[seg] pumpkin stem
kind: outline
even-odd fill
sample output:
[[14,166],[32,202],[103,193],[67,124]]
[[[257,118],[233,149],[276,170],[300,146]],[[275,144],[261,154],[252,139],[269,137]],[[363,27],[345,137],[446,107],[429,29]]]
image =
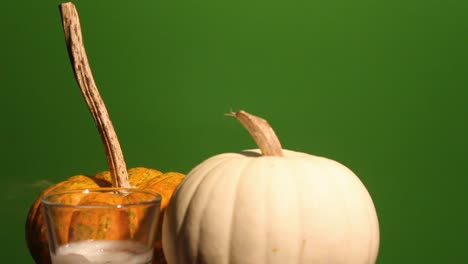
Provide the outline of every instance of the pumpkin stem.
[[272,128],[265,119],[255,116],[244,111],[240,110],[241,111],[234,112],[232,111],[225,115],[236,117],[240,122],[248,131],[253,138],[263,155],[268,156],[283,156],[281,144],[276,134]]
[[120,145],[115,131],[104,103],[100,95],[94,80],[90,66],[87,57],[82,37],[81,28],[78,13],[74,4],[71,2],[60,4],[60,9],[67,48],[74,73],[76,79],[98,129],[104,146],[108,164],[112,177],[112,183],[114,187],[131,187],[128,178],[128,174]]

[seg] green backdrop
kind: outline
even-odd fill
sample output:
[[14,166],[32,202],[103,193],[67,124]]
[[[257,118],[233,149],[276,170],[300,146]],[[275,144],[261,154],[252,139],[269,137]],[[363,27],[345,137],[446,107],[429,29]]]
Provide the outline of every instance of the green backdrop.
[[[360,177],[373,197],[379,216],[382,237],[378,264],[429,263],[461,263],[468,260],[467,200],[468,174],[468,1],[441,0],[303,0],[190,0],[167,1],[82,0],[76,2],[81,18],[85,43],[96,80],[114,123],[129,167],[141,166],[185,172],[211,155],[255,147],[253,142],[238,122],[223,115],[230,110],[244,109],[268,119],[279,135],[285,148],[326,156],[344,163]],[[1,92],[0,117],[1,163],[3,174],[1,233],[1,260],[11,263],[32,263],[24,241],[24,223],[29,205],[47,185],[78,173],[92,174],[106,169],[106,161],[97,131],[74,79],[66,52],[57,1],[8,0],[0,4],[1,61],[0,81]]]

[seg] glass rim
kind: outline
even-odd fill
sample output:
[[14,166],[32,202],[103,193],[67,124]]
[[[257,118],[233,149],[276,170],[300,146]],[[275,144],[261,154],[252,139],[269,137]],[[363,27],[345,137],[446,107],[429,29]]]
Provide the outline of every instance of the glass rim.
[[[55,192],[53,191],[41,197],[41,204],[48,206],[69,208],[84,209],[99,209],[101,208],[118,209],[138,206],[145,205],[156,204],[161,203],[162,198],[161,194],[151,190],[132,188],[106,187],[102,188],[92,188],[78,189],[62,191]],[[91,205],[69,204],[61,202],[56,202],[47,200],[54,196],[69,194],[78,193],[93,193],[116,192],[118,191],[133,193],[141,193],[148,194],[154,196],[154,199],[150,199],[142,201],[136,202],[123,203],[121,204]]]

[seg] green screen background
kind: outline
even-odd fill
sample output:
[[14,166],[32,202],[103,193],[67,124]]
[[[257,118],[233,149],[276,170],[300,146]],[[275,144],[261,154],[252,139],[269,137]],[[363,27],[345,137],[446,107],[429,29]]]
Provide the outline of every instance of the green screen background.
[[[378,264],[413,263],[461,263],[468,260],[467,204],[468,170],[468,1],[404,0],[383,1],[361,0],[282,0],[238,0],[162,1],[85,0],[76,2],[81,19],[85,43],[96,81],[114,123],[129,167],[144,166],[167,171],[187,172],[198,163],[215,154],[252,148],[255,144],[238,122],[223,115],[228,111],[242,109],[266,118],[275,129],[286,148],[324,156],[337,160],[351,168],[362,180],[373,197],[379,216],[382,237]],[[24,241],[24,223],[28,208],[40,191],[50,184],[80,173],[92,174],[107,168],[99,136],[73,76],[65,47],[57,1],[10,0],[0,3],[1,62],[0,147],[2,174],[1,260],[10,263],[32,263]]]

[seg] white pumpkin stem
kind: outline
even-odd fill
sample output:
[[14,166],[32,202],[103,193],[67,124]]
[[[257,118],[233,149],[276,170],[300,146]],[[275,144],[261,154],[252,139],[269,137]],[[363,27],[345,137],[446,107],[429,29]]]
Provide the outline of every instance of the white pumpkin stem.
[[276,134],[272,128],[265,119],[255,116],[244,111],[242,110],[235,112],[232,111],[226,115],[236,117],[247,130],[254,140],[264,156],[283,156],[281,144]]
[[128,174],[120,145],[115,131],[103,101],[96,86],[88,60],[83,42],[80,23],[78,13],[74,4],[71,2],[60,4],[60,8],[66,43],[70,59],[76,79],[79,85],[81,91],[90,110],[101,137],[104,146],[109,169],[111,173],[114,187],[131,187],[128,178]]

